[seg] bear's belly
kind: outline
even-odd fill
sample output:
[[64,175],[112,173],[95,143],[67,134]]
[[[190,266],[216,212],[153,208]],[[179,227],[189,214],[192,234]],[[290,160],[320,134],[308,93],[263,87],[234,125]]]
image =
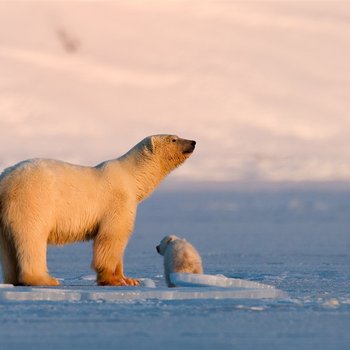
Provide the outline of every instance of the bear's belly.
[[84,241],[88,241],[95,238],[98,231],[98,223],[94,223],[89,225],[71,225],[73,226],[66,225],[58,226],[50,232],[48,239],[48,244],[61,245],[78,242]]

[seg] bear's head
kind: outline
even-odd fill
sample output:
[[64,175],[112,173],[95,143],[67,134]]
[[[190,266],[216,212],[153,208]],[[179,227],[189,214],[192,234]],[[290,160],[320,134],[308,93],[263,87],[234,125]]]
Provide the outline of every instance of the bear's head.
[[118,159],[132,174],[136,180],[137,192],[137,198],[140,201],[147,197],[155,188],[165,176],[184,162],[193,152],[197,141],[183,139],[173,135],[153,135],[145,138],[126,153]]
[[165,171],[168,172],[172,170],[184,162],[193,152],[195,148],[196,141],[184,139],[179,137],[175,135],[154,135],[150,136],[143,140],[145,146],[144,151],[150,156],[156,158],[159,163],[163,165]]

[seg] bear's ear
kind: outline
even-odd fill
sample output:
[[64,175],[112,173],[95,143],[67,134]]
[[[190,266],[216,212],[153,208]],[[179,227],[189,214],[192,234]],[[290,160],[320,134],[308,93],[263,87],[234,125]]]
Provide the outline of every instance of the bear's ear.
[[153,136],[151,136],[150,139],[150,143],[149,147],[152,154],[155,153],[156,143],[155,137]]
[[154,141],[152,136],[148,137],[144,140],[144,151],[147,153],[153,154],[154,152]]

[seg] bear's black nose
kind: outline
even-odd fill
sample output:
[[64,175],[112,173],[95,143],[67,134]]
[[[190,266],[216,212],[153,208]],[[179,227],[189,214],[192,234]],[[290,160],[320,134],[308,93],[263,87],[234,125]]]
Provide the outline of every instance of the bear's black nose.
[[160,250],[159,252],[159,246],[156,246],[156,249],[159,254]]
[[194,151],[196,143],[196,141],[192,140],[184,140],[183,145],[184,145],[184,149],[183,153],[185,154],[192,153]]

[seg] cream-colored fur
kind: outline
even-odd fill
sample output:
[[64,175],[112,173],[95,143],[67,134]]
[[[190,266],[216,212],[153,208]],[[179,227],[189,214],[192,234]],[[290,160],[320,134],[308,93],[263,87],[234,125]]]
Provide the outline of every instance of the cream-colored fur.
[[202,262],[201,258],[199,254],[195,248],[188,242],[184,239],[179,238],[175,235],[171,235],[163,238],[159,245],[156,248],[159,254],[164,256],[164,273],[167,285],[170,287],[175,287],[170,280],[170,274],[175,272],[180,273],[190,273],[199,274],[203,273]]
[[56,285],[60,283],[48,274],[46,259],[47,244],[64,244],[94,239],[92,267],[97,271],[97,282],[101,285],[137,285],[139,281],[125,277],[123,270],[123,254],[133,229],[138,203],[147,197],[167,174],[186,160],[194,149],[195,142],[170,135],[155,135],[144,139],[123,156],[117,159],[104,162],[94,167],[85,167],[54,160],[40,159],[28,160],[7,169],[0,175],[0,251],[4,282],[19,285]]

